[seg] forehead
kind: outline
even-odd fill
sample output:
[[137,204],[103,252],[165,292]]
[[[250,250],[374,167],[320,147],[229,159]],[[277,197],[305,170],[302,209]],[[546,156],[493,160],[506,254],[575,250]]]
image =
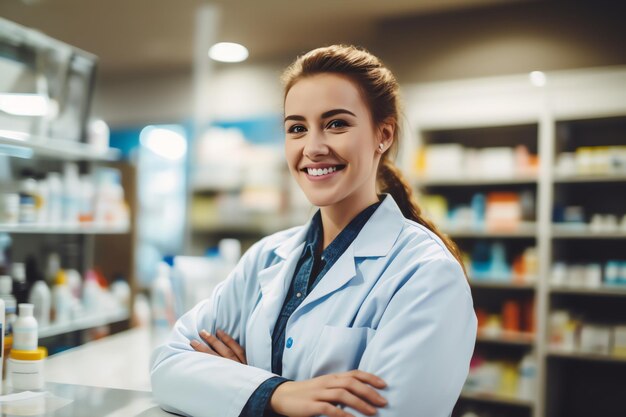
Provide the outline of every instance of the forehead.
[[367,115],[367,108],[356,84],[347,77],[335,74],[319,74],[312,76],[306,77],[295,83],[289,91],[285,99],[285,115],[292,115],[296,114],[308,117],[317,117],[322,113],[329,110],[340,108],[352,111],[358,116],[363,115]]

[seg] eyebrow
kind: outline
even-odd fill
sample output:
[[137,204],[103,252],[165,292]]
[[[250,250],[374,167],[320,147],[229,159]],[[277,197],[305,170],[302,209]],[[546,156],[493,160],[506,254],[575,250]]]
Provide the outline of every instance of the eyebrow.
[[[344,109],[333,109],[322,113],[321,118],[324,119],[340,114],[348,114],[355,117],[357,116],[352,112],[348,110]],[[298,115],[289,115],[284,118],[284,122],[289,121],[287,120],[301,121],[305,121],[305,117]]]

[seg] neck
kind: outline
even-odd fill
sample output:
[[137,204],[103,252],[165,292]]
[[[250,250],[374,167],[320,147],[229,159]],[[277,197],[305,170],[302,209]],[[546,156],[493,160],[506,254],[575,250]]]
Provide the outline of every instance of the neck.
[[348,198],[329,206],[325,206],[320,209],[323,229],[323,245],[322,250],[324,250],[355,217],[362,211],[369,206],[379,201],[378,197],[375,191],[371,194],[363,197],[357,200]]

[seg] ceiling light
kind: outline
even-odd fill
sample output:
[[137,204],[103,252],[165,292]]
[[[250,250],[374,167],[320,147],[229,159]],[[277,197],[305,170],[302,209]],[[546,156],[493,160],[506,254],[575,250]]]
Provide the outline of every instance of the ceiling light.
[[140,132],[140,143],[157,155],[170,160],[175,160],[183,158],[187,151],[187,143],[185,137],[179,132],[167,128],[152,126],[147,126]]
[[6,93],[0,93],[0,110],[6,113],[18,116],[45,116],[49,110],[49,101],[47,97],[42,95],[36,94]]
[[529,75],[530,80],[533,85],[539,87],[545,86],[545,85],[547,81],[545,73],[540,71],[531,71]]
[[212,46],[209,50],[208,54],[210,58],[216,61],[232,63],[239,62],[246,60],[249,54],[247,48],[240,44],[228,42],[221,42]]

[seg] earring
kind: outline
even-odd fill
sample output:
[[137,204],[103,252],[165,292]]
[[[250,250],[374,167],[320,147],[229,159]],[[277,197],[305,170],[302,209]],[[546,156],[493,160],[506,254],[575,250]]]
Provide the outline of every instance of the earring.
[[380,152],[382,153],[384,149],[384,145],[381,143],[380,142],[378,147]]

